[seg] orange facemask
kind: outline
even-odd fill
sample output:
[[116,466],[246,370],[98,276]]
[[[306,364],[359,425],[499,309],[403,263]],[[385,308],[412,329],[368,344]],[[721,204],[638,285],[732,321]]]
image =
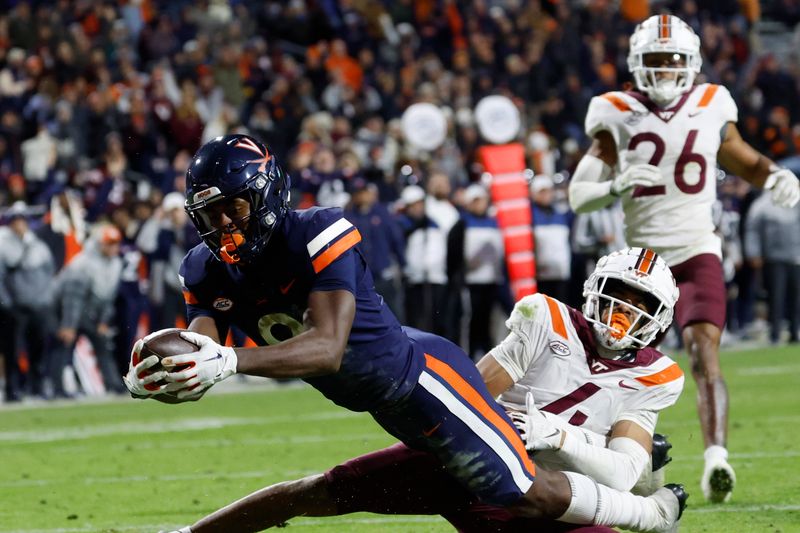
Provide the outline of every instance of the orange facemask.
[[221,240],[220,256],[224,262],[231,264],[235,264],[240,261],[240,257],[237,251],[238,247],[244,243],[245,239],[243,235],[239,233],[224,233]]
[[612,314],[610,325],[612,331],[610,333],[611,337],[618,340],[623,338],[630,327],[631,323],[627,316],[622,313],[617,312]]

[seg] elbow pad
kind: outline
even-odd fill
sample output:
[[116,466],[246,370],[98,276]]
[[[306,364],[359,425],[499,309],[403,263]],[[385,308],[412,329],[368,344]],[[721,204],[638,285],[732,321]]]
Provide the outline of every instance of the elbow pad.
[[587,154],[581,158],[569,183],[569,202],[573,212],[586,212],[601,208],[611,203],[615,197],[610,193],[612,181],[608,179],[612,173],[611,167],[597,157]]

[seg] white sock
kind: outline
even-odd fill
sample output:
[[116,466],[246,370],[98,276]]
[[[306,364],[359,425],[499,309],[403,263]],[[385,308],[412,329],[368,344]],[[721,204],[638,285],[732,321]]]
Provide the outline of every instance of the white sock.
[[728,458],[728,452],[726,448],[722,446],[718,445],[712,445],[705,449],[704,454],[705,463],[715,459],[720,458],[726,462]]
[[663,527],[665,518],[659,512],[656,502],[647,498],[616,490],[597,483],[587,476],[570,472],[564,472],[568,479],[572,490],[572,497],[568,510],[557,520],[569,523],[601,525],[617,527],[639,531],[644,531],[656,529]]

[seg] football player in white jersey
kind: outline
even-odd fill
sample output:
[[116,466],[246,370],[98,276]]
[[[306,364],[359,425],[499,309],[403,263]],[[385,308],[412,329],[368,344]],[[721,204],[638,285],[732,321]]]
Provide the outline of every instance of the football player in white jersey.
[[[506,324],[511,331],[507,338],[484,357],[478,365],[489,389],[509,411],[525,411],[512,414],[538,466],[584,473],[595,480],[567,473],[573,494],[597,490],[607,511],[598,512],[596,499],[575,498],[561,521],[619,524],[620,516],[601,516],[604,512],[627,513],[641,506],[643,500],[622,494],[663,464],[666,451],[651,463],[652,436],[660,410],[674,404],[683,389],[683,373],[674,361],[647,345],[670,325],[678,290],[669,268],[652,250],[629,248],[602,258],[584,286],[585,303],[582,313],[540,293],[519,300]],[[177,533],[210,533],[220,531],[256,531],[279,524],[295,516],[329,516],[360,512],[391,514],[441,514],[461,532],[536,530],[550,532],[610,533],[605,526],[580,527],[559,521],[514,516],[509,510],[482,504],[447,474],[434,456],[400,444],[344,462],[323,474],[269,486],[227,506]],[[654,498],[673,497],[669,490],[649,484]],[[652,520],[647,530],[672,531],[676,524],[654,526]],[[686,495],[675,486],[676,493],[682,509]]]
[[639,24],[630,39],[628,63],[638,91],[612,92],[592,98],[586,119],[586,132],[594,140],[587,154],[580,161],[569,185],[570,205],[576,213],[585,213],[607,206],[620,197],[625,215],[625,234],[628,245],[653,248],[672,269],[682,294],[674,313],[691,361],[692,373],[698,387],[698,410],[705,446],[705,465],[700,484],[707,499],[716,503],[729,500],[735,481],[734,469],[728,464],[727,439],[728,395],[719,360],[719,343],[725,320],[725,292],[721,261],[721,245],[712,221],[712,206],[716,198],[717,163],[756,186],[770,190],[776,206],[793,206],[800,198],[800,182],[790,170],[780,168],[745,142],[736,128],[738,109],[726,88],[709,83],[693,85],[702,63],[699,38],[687,24],[673,15],[656,15]]

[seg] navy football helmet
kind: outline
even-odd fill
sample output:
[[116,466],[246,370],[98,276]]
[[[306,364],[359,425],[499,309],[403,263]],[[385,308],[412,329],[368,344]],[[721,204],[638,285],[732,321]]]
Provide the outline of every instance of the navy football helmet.
[[[238,134],[218,137],[203,145],[194,156],[186,174],[186,200],[185,209],[205,244],[217,258],[230,264],[243,264],[252,261],[266,246],[272,234],[289,209],[290,191],[290,178],[279,165],[276,159],[261,142],[251,136]],[[215,227],[211,216],[220,202],[228,202],[239,197],[249,202],[249,213],[226,227]]]

